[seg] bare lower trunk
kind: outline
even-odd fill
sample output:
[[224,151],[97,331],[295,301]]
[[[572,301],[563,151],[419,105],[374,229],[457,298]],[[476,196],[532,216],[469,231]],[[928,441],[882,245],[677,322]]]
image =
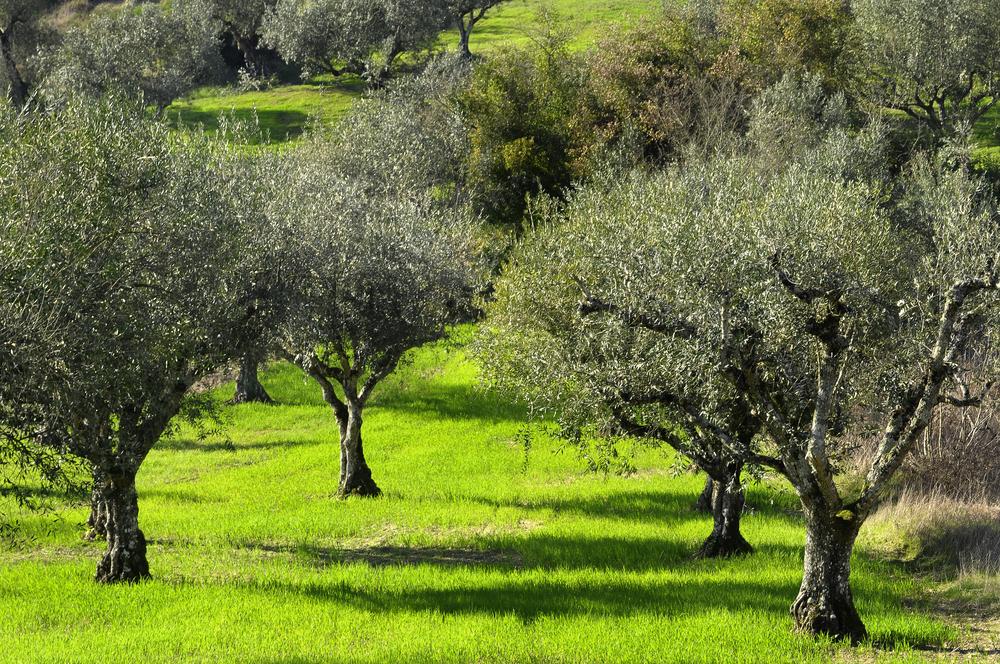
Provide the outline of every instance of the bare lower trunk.
[[751,553],[753,549],[740,532],[740,522],[745,503],[745,498],[741,481],[742,465],[735,465],[728,468],[724,477],[718,477],[714,483],[714,490],[712,498],[713,531],[702,545],[698,553],[698,557],[705,558],[727,557]]
[[470,48],[470,40],[472,28],[471,26],[467,27],[464,24],[464,20],[460,21],[459,34],[460,38],[459,51],[460,56],[466,59],[472,59],[472,54]]
[[138,507],[134,472],[123,472],[110,478],[106,485],[107,523],[107,549],[97,568],[96,580],[103,583],[136,582],[150,577],[146,551],[146,542],[143,534],[138,525]]
[[699,497],[696,503],[696,510],[705,513],[713,513],[713,508],[714,482],[710,476],[707,476],[704,488]]
[[240,363],[240,371],[236,383],[236,390],[231,403],[237,404],[244,403],[256,403],[273,404],[274,402],[260,382],[258,373],[260,360],[256,355],[248,354],[242,357]]
[[822,634],[841,639],[848,639],[856,645],[866,638],[867,632],[855,607],[850,586],[850,570],[851,554],[860,524],[839,517],[819,509],[806,508],[806,538],[803,580],[797,598],[790,609],[798,631],[815,635]]
[[88,528],[83,537],[91,541],[107,539],[108,510],[106,494],[107,490],[107,481],[99,469],[95,467],[93,471],[93,485],[91,493],[91,511],[87,523]]
[[250,70],[256,75],[260,76],[264,74],[262,58],[260,56],[256,38],[252,37],[248,37],[234,32],[234,40],[244,59],[245,67]]
[[347,408],[348,414],[346,422],[341,422],[341,463],[340,482],[338,494],[342,497],[354,496],[375,497],[381,495],[381,491],[373,480],[371,471],[365,460],[361,431],[362,421],[362,410],[359,404],[349,403]]
[[0,32],[0,58],[3,62],[4,69],[9,87],[9,98],[15,108],[20,109],[24,107],[27,101],[28,93],[27,85],[22,77],[14,60],[12,53],[12,47],[6,32]]

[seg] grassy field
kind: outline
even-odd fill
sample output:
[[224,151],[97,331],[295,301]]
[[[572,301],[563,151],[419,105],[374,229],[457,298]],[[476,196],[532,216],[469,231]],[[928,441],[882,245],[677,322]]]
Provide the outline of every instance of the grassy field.
[[[335,500],[338,450],[334,422],[317,389],[288,364],[271,367],[263,382],[281,405],[227,407],[224,429],[202,439],[183,429],[155,449],[139,474],[140,520],[147,537],[154,580],[137,586],[100,587],[91,580],[102,546],[80,540],[87,513],[83,500],[56,501],[53,515],[22,515],[21,539],[0,549],[0,660],[13,662],[190,661],[317,662],[582,662],[587,661],[736,662],[914,661],[956,638],[956,631],[924,611],[927,589],[898,566],[857,555],[853,587],[874,641],[860,650],[792,635],[788,608],[800,581],[803,532],[792,495],[773,487],[753,486],[743,532],[759,551],[748,559],[698,562],[692,555],[712,524],[692,508],[702,480],[670,473],[670,457],[657,449],[637,453],[638,474],[627,478],[588,475],[575,453],[540,435],[524,446],[524,412],[477,389],[475,368],[458,348],[427,347],[376,396],[365,424],[367,455],[386,496],[375,500]],[[231,385],[217,391],[220,401],[230,395]]]
[[[310,117],[314,116],[323,122],[335,122],[365,90],[361,80],[348,77],[331,83],[282,86],[267,90],[241,93],[225,88],[205,88],[171,105],[167,110],[168,116],[178,124],[201,124],[210,130],[217,126],[219,113],[231,114],[246,121],[256,115],[268,143],[279,144],[300,136]],[[485,54],[504,46],[515,46],[530,41],[541,29],[539,13],[546,10],[558,19],[559,28],[572,37],[574,46],[581,48],[595,43],[611,26],[631,23],[661,6],[662,0],[512,0],[492,12],[475,27],[471,46],[476,54]],[[455,50],[458,42],[457,31],[447,31],[434,47],[436,51]]]

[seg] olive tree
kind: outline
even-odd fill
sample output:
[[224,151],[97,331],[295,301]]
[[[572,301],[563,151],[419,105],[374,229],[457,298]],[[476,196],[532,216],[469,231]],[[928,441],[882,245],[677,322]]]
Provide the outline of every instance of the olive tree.
[[856,0],[852,4],[876,96],[875,101],[899,110],[924,124],[938,138],[958,129],[967,128],[995,104],[1000,88],[1000,4],[991,0],[956,0],[945,2],[934,0]]
[[141,96],[146,103],[154,105],[161,111],[174,100],[199,85],[211,82],[221,70],[222,62],[219,53],[219,24],[213,19],[210,7],[201,0],[176,0],[167,5],[149,3],[111,13],[96,14],[82,26],[70,29],[59,46],[44,57],[44,93],[50,102],[61,103],[75,95],[100,97],[116,91]]
[[280,327],[277,341],[286,357],[293,360],[319,384],[341,427],[339,494],[371,496],[381,493],[366,462],[361,435],[363,411],[377,385],[397,368],[408,350],[444,336],[448,325],[467,319],[480,274],[476,254],[476,225],[455,182],[455,151],[462,149],[462,126],[456,115],[421,92],[437,78],[424,78],[403,89],[362,101],[357,109],[329,134],[313,136],[291,159],[287,189],[274,208],[277,232],[284,254],[279,263],[289,282],[287,319]]
[[[711,371],[712,356],[704,350],[693,326],[671,317],[672,309],[659,310],[654,303],[657,292],[675,293],[685,258],[670,249],[693,206],[688,182],[679,178],[636,174],[611,183],[606,176],[571,198],[561,219],[551,220],[522,241],[496,284],[496,295],[479,335],[477,349],[487,383],[529,403],[538,414],[555,415],[565,436],[585,442],[590,436],[629,436],[672,447],[706,471],[715,484],[714,498],[709,499],[715,527],[698,552],[701,557],[731,556],[753,550],[739,530],[744,501],[741,477],[744,466],[762,460],[755,441],[762,424],[736,391]],[[657,226],[672,223],[668,230]]]
[[332,407],[340,428],[340,468],[339,495],[378,496],[381,492],[366,461],[362,439],[362,413],[379,383],[394,371],[408,350],[445,336],[448,325],[466,319],[476,276],[472,254],[472,228],[461,211],[438,207],[425,197],[385,198],[374,196],[337,175],[323,172],[322,164],[303,157],[282,213],[288,226],[283,233],[289,243],[289,271],[298,265],[306,269],[288,297],[292,309],[280,332],[284,352],[321,386],[325,401]]
[[[40,445],[87,460],[95,469],[98,527],[107,539],[107,549],[97,568],[97,580],[104,582],[137,581],[149,575],[145,537],[139,527],[136,475],[147,455],[178,413],[186,408],[189,386],[243,349],[266,284],[249,262],[255,254],[251,224],[260,218],[247,210],[245,190],[253,180],[232,148],[198,135],[174,135],[167,126],[145,119],[142,108],[116,100],[101,104],[73,104],[55,113],[20,119],[8,113],[0,119],[0,173],[0,300],[23,312],[36,312],[48,320],[54,335],[28,378],[29,388],[15,408],[40,409],[44,421],[33,437]],[[3,363],[0,384],[20,379],[17,367]]]
[[29,71],[29,61],[39,45],[48,41],[49,31],[42,22],[47,12],[59,3],[55,0],[0,0],[0,81],[3,85],[5,94],[16,107],[23,107],[28,100],[30,76]]
[[[972,353],[995,375],[999,232],[996,208],[966,171],[917,161],[902,184],[907,194],[887,211],[882,183],[843,177],[846,160],[762,170],[752,157],[736,157],[681,174],[690,208],[653,214],[645,234],[618,269],[587,286],[592,296],[618,309],[620,319],[642,327],[648,319],[667,329],[685,329],[704,350],[690,364],[690,380],[711,391],[720,378],[728,385],[722,394],[742,396],[769,439],[759,462],[788,479],[800,497],[806,525],[805,577],[791,611],[799,630],[861,640],[867,633],[854,605],[850,584],[850,558],[858,532],[940,404],[975,405],[982,399],[964,380],[963,358]],[[856,483],[838,473],[838,465],[854,436],[872,434],[881,440],[865,478]]]
[[223,29],[242,56],[246,68],[256,74],[264,73],[264,57],[262,53],[262,41],[261,34],[264,17],[276,4],[277,0],[205,0],[206,7],[211,11],[211,15],[221,24]]
[[275,8],[267,13],[264,21],[263,36],[268,45],[278,51],[284,59],[302,66],[306,75],[329,74],[336,77],[345,74],[355,74],[375,83],[382,82],[399,54],[429,44],[448,21],[439,0],[278,0]]
[[466,58],[471,58],[470,41],[473,30],[480,21],[485,18],[487,13],[507,0],[447,0],[447,9],[452,21],[459,32],[459,53]]

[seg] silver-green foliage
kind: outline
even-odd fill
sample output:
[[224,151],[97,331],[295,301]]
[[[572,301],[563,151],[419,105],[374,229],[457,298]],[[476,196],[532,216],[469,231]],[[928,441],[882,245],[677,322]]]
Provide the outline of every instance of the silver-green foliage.
[[111,13],[96,15],[83,25],[69,30],[58,47],[43,57],[44,94],[51,103],[61,103],[77,94],[95,98],[115,92],[141,96],[146,103],[162,108],[198,85],[210,82],[220,73],[222,62],[219,53],[221,24],[214,16],[210,5],[200,0],[176,0],[168,5],[149,3]]
[[263,31],[264,40],[288,61],[300,64],[307,75],[353,73],[373,81],[382,80],[395,59],[403,52],[417,48],[430,42],[447,21],[441,0],[278,0],[276,7],[265,16]]
[[[259,216],[252,166],[226,144],[197,135],[175,135],[163,124],[145,119],[141,106],[111,99],[100,104],[74,103],[55,113],[19,117],[7,108],[0,115],[0,301],[18,327],[0,326],[0,347],[12,348],[16,362],[0,364],[4,401],[17,413],[32,413],[32,419],[13,421],[30,440],[88,460],[109,484],[105,489],[118,503],[116,526],[135,533],[134,478],[146,455],[184,405],[189,386],[239,351],[265,294],[253,261]],[[104,580],[130,580],[142,576],[138,548],[121,542],[125,532],[110,533]],[[121,564],[122,546],[137,556],[132,564]]]
[[937,135],[966,128],[993,105],[1000,89],[1000,3],[990,0],[856,0],[852,5],[875,87],[882,103],[886,103],[924,121]]
[[15,106],[21,107],[28,101],[29,85],[33,78],[33,73],[30,61],[39,46],[48,43],[52,38],[52,31],[43,24],[45,13],[57,4],[56,0],[0,0],[0,98],[8,97]]

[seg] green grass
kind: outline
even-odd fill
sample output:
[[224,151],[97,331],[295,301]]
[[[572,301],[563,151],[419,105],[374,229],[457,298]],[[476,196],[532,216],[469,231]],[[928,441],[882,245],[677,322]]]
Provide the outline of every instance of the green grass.
[[953,637],[954,630],[909,607],[921,586],[898,567],[857,555],[853,579],[859,606],[875,641],[861,651],[792,634],[788,608],[800,581],[803,532],[791,494],[763,486],[752,488],[743,532],[759,551],[747,559],[701,562],[691,557],[710,529],[710,519],[691,510],[702,481],[693,475],[672,476],[669,456],[658,450],[639,450],[635,477],[589,476],[576,456],[539,434],[527,453],[519,435],[526,419],[520,409],[476,388],[476,371],[460,351],[438,346],[417,352],[414,362],[387,383],[370,405],[364,431],[369,460],[386,496],[376,500],[335,500],[338,456],[334,422],[317,389],[288,364],[271,367],[263,381],[281,406],[230,406],[225,429],[202,440],[183,430],[154,449],[139,475],[140,508],[154,580],[136,586],[102,587],[91,580],[102,546],[79,539],[87,513],[83,502],[57,502],[55,514],[22,516],[22,541],[0,551],[0,659],[13,662],[166,661],[345,662],[554,662],[651,661],[818,662],[841,659],[916,661],[922,656],[909,646],[938,644]]
[[[310,118],[314,116],[324,123],[336,122],[365,91],[364,83],[357,78],[347,77],[331,83],[318,81],[303,85],[280,86],[267,90],[241,93],[225,87],[204,88],[167,108],[168,117],[177,124],[202,125],[210,132],[218,127],[220,113],[233,115],[245,121],[257,117],[266,143],[278,144],[293,140],[302,134]],[[513,0],[493,11],[475,27],[470,48],[478,55],[486,55],[500,47],[524,45],[540,32],[539,12],[545,7],[559,17],[559,25],[572,39],[573,46],[579,48],[594,44],[612,25],[630,23],[661,6],[662,0]],[[456,50],[458,41],[457,31],[449,31],[442,34],[434,50]]]
[[341,117],[361,93],[363,86],[359,80],[351,79],[333,84],[310,84],[283,86],[267,90],[242,92],[229,88],[204,88],[189,97],[174,103],[165,112],[175,125],[202,126],[210,132],[218,128],[221,116],[229,116],[241,121],[252,123],[260,127],[262,141],[268,143],[281,143],[297,138],[313,118],[325,123],[332,123]]
[[[575,48],[584,48],[596,44],[601,38],[617,26],[633,25],[647,16],[659,10],[663,5],[663,0],[512,0],[492,11],[474,29],[470,46],[473,53],[486,55],[499,47],[524,45],[537,36],[542,28],[540,13],[547,10],[551,14],[558,29],[564,31]],[[458,31],[447,31],[438,44],[443,48],[454,49],[458,41]]]

